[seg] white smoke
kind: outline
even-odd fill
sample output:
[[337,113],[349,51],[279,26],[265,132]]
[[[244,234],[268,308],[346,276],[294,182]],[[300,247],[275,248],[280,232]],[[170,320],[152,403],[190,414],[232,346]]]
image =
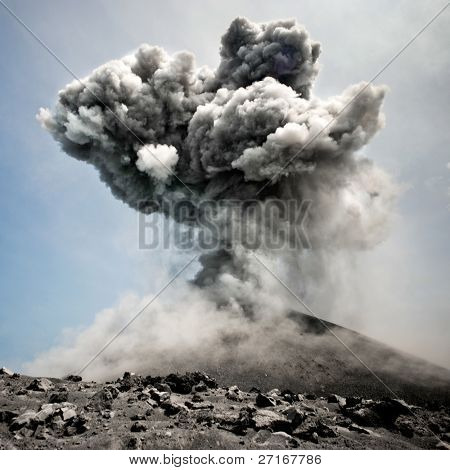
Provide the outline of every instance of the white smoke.
[[174,146],[148,144],[150,145],[141,147],[137,152],[138,158],[136,165],[140,171],[145,172],[152,176],[156,179],[165,182],[171,175],[178,160],[177,150]]

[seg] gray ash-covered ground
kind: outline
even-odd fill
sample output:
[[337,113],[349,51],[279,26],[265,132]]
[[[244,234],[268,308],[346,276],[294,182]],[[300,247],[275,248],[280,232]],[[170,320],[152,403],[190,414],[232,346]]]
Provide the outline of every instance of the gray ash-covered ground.
[[15,374],[3,368],[0,373],[0,449],[297,449],[448,449],[450,440],[450,410],[445,404],[419,407],[395,398],[372,399],[355,396],[342,397],[338,395],[318,396],[305,390],[241,390],[235,385],[223,386],[204,373],[171,374],[164,377],[140,376],[128,373],[113,382],[104,383],[86,382],[75,376],[64,379],[34,378]]

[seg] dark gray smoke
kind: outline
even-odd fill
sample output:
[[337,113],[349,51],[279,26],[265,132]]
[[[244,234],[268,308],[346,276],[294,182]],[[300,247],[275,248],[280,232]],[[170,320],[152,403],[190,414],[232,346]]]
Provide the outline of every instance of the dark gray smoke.
[[[369,247],[382,238],[393,191],[388,177],[371,163],[356,154],[382,126],[383,120],[380,110],[385,92],[384,87],[361,84],[351,86],[340,95],[324,100],[311,95],[312,84],[318,70],[319,44],[310,39],[305,29],[293,20],[254,24],[243,18],[236,18],[222,38],[221,61],[217,69],[197,68],[193,54],[184,51],[171,56],[159,47],[142,45],[135,54],[102,65],[80,83],[76,80],[62,90],[54,110],[41,109],[39,119],[69,155],[95,166],[115,196],[134,208],[150,207],[152,202],[188,200],[196,205],[203,199],[311,199],[313,203],[309,232],[313,245],[333,247]],[[336,120],[317,137],[317,133],[332,119]],[[312,139],[287,168],[286,164]],[[357,98],[340,114],[341,110],[358,94]]]
[[[170,56],[160,47],[143,45],[134,54],[102,65],[80,82],[74,81],[61,91],[54,110],[41,109],[38,118],[67,154],[97,167],[101,179],[116,197],[138,210],[153,208],[166,212],[164,202],[187,201],[197,208],[206,200],[256,200],[263,204],[273,201],[312,201],[308,222],[308,235],[312,248],[308,253],[280,254],[273,263],[280,263],[293,280],[298,278],[303,293],[313,292],[332,270],[332,253],[343,253],[372,247],[384,238],[396,190],[387,174],[358,153],[384,124],[381,108],[386,88],[362,83],[350,86],[340,95],[325,99],[314,96],[312,86],[318,71],[319,44],[311,40],[305,29],[293,20],[254,24],[243,18],[236,18],[222,38],[220,65],[216,70],[196,66],[193,53],[180,52]],[[246,249],[227,233],[221,250],[201,255],[202,268],[195,281],[212,294],[214,308],[206,298],[187,302],[200,307],[181,320],[185,307],[175,316],[192,334],[192,326],[209,318],[209,328],[189,339],[189,354],[207,355],[206,346],[210,340],[219,351],[221,331],[246,331],[242,348],[259,341],[252,332],[278,321],[285,304],[277,292],[279,283],[250,258]],[[171,320],[157,315],[150,321],[155,335],[152,349],[140,331],[135,333],[143,345],[135,348],[148,358],[150,348],[154,357],[172,358],[168,353],[172,341],[184,342],[177,336],[169,341],[164,335],[165,327]],[[263,320],[255,330],[250,329],[245,311],[250,304]],[[84,351],[86,338],[106,337],[111,324],[100,333],[96,327],[77,343]],[[220,321],[211,311],[217,308],[223,312]],[[186,351],[181,346],[177,353],[184,360]],[[222,308],[226,303],[230,310],[225,315]],[[189,222],[177,214],[177,222]],[[127,315],[120,308],[117,316]],[[56,360],[58,370],[65,368]]]

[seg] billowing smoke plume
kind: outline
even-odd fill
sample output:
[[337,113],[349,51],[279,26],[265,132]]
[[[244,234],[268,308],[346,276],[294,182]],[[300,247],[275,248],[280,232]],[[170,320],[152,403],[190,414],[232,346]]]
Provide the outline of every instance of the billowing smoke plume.
[[[74,81],[59,93],[58,102],[53,110],[41,109],[38,118],[70,156],[96,166],[102,180],[116,197],[136,209],[155,207],[164,212],[165,202],[188,201],[196,208],[205,200],[271,201],[310,200],[312,204],[308,217],[308,235],[312,248],[309,252],[278,256],[284,267],[297,263],[301,272],[298,278],[323,276],[329,252],[370,248],[384,238],[395,190],[388,175],[358,153],[384,124],[381,108],[386,88],[362,83],[350,86],[341,95],[322,100],[312,94],[313,82],[318,72],[319,44],[310,39],[305,29],[293,20],[254,24],[243,18],[235,19],[223,37],[220,51],[221,59],[218,69],[198,68],[192,53],[182,52],[170,56],[159,47],[143,45],[132,55],[106,63],[80,82]],[[208,286],[232,305],[232,298],[251,303],[250,292],[262,287],[264,276],[250,265],[248,251],[230,238],[225,244],[226,248],[201,256],[203,269],[197,276],[197,285]],[[222,317],[219,330],[227,320]],[[187,222],[177,215],[177,222]]]

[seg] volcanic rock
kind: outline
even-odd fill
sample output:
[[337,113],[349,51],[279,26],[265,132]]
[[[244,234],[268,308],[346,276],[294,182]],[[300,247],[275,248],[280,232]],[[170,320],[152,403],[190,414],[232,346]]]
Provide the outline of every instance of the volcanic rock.
[[171,388],[172,392],[182,394],[188,394],[191,392],[192,388],[195,384],[195,382],[192,377],[186,374],[183,375],[179,374],[171,374],[166,377],[165,381]]
[[273,398],[263,394],[259,393],[256,398],[256,405],[259,407],[271,407],[276,406],[276,400]]
[[45,378],[39,378],[34,380],[33,380],[27,388],[29,390],[43,392],[45,392],[49,390],[54,388],[54,385],[49,379]]
[[12,371],[4,367],[3,366],[0,370],[0,377],[1,375],[6,376],[12,376],[15,374]]
[[304,421],[305,417],[305,413],[299,409],[295,407],[290,407],[284,410],[283,409],[283,413],[286,417],[286,418],[291,424],[292,429],[294,429],[298,426]]
[[335,394],[333,394],[328,396],[327,401],[329,403],[336,403],[341,407],[345,407],[347,403],[345,398]]
[[227,413],[220,415],[215,415],[214,417],[219,423],[220,428],[228,431],[238,435],[245,435],[248,428],[252,428],[255,426],[255,422],[253,416],[255,409],[250,407],[245,407],[240,410],[238,415]]
[[284,432],[280,431],[281,432],[276,432],[272,433],[270,437],[265,441],[265,447],[271,448],[275,447],[275,448],[279,445],[284,448],[286,447],[295,448],[299,447],[299,444],[296,439]]
[[49,403],[60,403],[68,401],[68,392],[66,391],[61,391],[63,392],[52,393],[49,399]]
[[[420,408],[395,399],[369,399],[369,391],[362,389],[363,397],[352,396],[344,406],[339,395],[300,401],[296,392],[279,388],[266,393],[256,392],[245,393],[240,391],[241,401],[231,400],[225,394],[237,390],[233,387],[208,388],[202,380],[203,374],[188,373],[182,374],[194,383],[189,394],[173,392],[165,377],[142,378],[132,375],[124,379],[135,381],[137,385],[123,392],[118,392],[124,378],[106,385],[54,379],[54,389],[47,396],[30,390],[25,399],[17,394],[33,380],[25,376],[12,380],[1,380],[0,403],[0,450],[9,442],[14,442],[14,446],[21,449],[82,448],[94,449],[99,448],[178,448],[191,449],[222,448],[283,449],[295,448],[302,440],[311,442],[310,446],[337,449],[349,448],[400,449],[444,447],[449,444],[450,418],[446,403],[422,403]],[[152,432],[130,431],[135,423],[142,424]],[[196,384],[207,388],[205,392],[197,393]],[[263,400],[271,406],[254,406]],[[71,401],[64,400],[66,392]],[[376,432],[368,431],[376,426]],[[142,436],[133,441],[133,436]],[[24,413],[24,402],[28,408]],[[330,406],[324,406],[328,400]]]
[[134,387],[138,387],[142,383],[142,379],[134,373],[130,372],[125,372],[122,378],[118,380],[117,381],[117,387],[120,392],[126,392],[130,390]]
[[147,427],[144,423],[140,422],[134,422],[130,429],[131,432],[143,432],[147,431]]
[[348,426],[348,428],[350,431],[354,431],[362,434],[366,434],[370,435],[371,433],[370,431],[362,427],[352,424]]
[[164,411],[167,416],[173,416],[178,414],[181,412],[187,412],[188,410],[186,406],[175,403],[173,403],[169,401],[165,401],[160,404],[161,408],[163,408]]
[[100,390],[96,393],[94,395],[90,400],[90,406],[99,411],[106,408],[110,409],[114,400],[118,397],[120,392],[115,386],[111,385],[107,385]]
[[402,435],[409,438],[413,437],[414,433],[414,423],[409,419],[403,416],[399,416],[396,420],[394,424],[396,429],[398,429]]
[[65,428],[65,432],[63,433],[67,436],[70,436],[82,434],[89,430],[89,426],[87,424],[87,420],[85,417],[81,416],[76,416],[76,417],[69,421],[69,425]]
[[242,399],[242,394],[238,387],[236,385],[232,385],[234,386],[229,387],[225,395],[225,397],[229,399],[230,400],[237,401],[241,401]]
[[362,398],[353,396],[354,397],[346,397],[345,400],[345,406],[349,408],[354,407],[360,404],[362,400]]
[[207,401],[197,402],[186,401],[185,404],[186,407],[192,410],[212,409],[214,408],[214,405],[210,402]]
[[67,421],[76,417],[77,415],[76,411],[73,408],[65,407],[61,409],[61,416],[63,421]]
[[207,385],[202,381],[203,382],[201,382],[193,387],[193,391],[199,393],[207,391],[208,389]]
[[393,427],[396,420],[400,415],[411,414],[411,407],[402,400],[394,399],[388,399],[380,401],[366,400],[359,399],[358,401],[346,399],[347,403],[343,410],[344,414],[352,419],[356,423],[363,426],[376,427],[382,426],[387,427]]
[[80,382],[82,381],[82,377],[78,375],[71,374],[64,378],[68,381],[73,382]]
[[130,420],[133,421],[144,421],[148,418],[145,417],[147,416],[142,414],[138,414],[130,417]]
[[172,391],[169,385],[165,383],[157,383],[154,385],[154,389],[155,387],[157,391],[166,393],[170,396],[172,392]]
[[5,423],[9,425],[12,421],[12,420],[18,416],[18,413],[13,412],[8,410],[0,410],[0,423]]
[[161,404],[169,400],[170,400],[170,398],[171,392],[166,392],[160,391],[155,388],[152,388],[148,390],[150,396],[156,403]]
[[292,423],[285,417],[273,411],[264,409],[262,410],[257,410],[252,416],[254,423],[254,427],[256,430],[263,429],[269,429],[274,432],[281,431],[292,431]]
[[41,440],[45,440],[52,436],[51,435],[46,427],[41,425],[38,425],[34,433],[34,437],[37,439]]
[[12,421],[9,430],[14,431],[22,428],[22,427],[31,425],[36,415],[36,411],[29,410],[14,418],[13,419]]
[[297,394],[289,390],[285,390],[281,392],[281,396],[282,400],[288,402],[286,403],[292,404],[299,401],[298,396]]
[[313,442],[317,441],[318,437],[327,438],[337,437],[337,432],[331,427],[320,420],[313,420],[309,419],[304,422],[293,431],[292,435],[301,439],[306,440]]

